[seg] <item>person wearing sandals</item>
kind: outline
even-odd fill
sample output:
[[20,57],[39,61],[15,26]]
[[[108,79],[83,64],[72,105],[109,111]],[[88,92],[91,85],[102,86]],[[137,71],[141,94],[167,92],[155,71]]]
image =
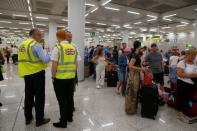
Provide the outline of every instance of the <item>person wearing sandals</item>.
[[131,59],[129,65],[129,70],[127,82],[127,87],[125,95],[125,110],[127,114],[136,114],[137,112],[138,95],[138,91],[140,87],[140,72],[145,70],[145,68],[143,67],[141,67],[141,59],[142,53],[141,46],[141,42],[137,41],[135,41],[133,45],[134,48],[132,52]]
[[195,50],[187,50],[185,53],[185,59],[179,62],[177,66],[177,73],[178,77],[177,84],[177,101],[176,108],[178,111],[177,116],[178,114],[178,119],[182,120],[180,121],[184,121],[188,118],[187,117],[184,113],[188,107],[189,105],[189,99],[190,101],[196,88],[195,85],[194,81],[191,79],[197,78],[197,66],[194,62],[194,60],[197,54],[197,51]]

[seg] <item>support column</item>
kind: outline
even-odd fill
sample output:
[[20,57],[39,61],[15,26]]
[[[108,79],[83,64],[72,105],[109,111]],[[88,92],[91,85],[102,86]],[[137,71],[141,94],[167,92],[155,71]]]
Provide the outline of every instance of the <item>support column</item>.
[[55,44],[57,40],[56,41],[56,36],[57,26],[56,22],[52,21],[50,21],[49,24],[49,32],[48,39],[49,37],[48,42],[48,44],[50,48],[51,51],[52,49]]
[[49,33],[48,32],[44,32],[44,40],[46,45],[49,46]]
[[192,45],[195,47],[197,47],[197,18],[196,20],[195,24],[196,23],[195,27],[194,36],[194,40]]
[[78,76],[79,80],[84,80],[84,53],[85,33],[85,0],[68,0],[68,30],[72,33],[73,37],[73,43],[77,46],[78,52],[81,57],[81,61],[77,62],[79,63],[77,64],[81,66],[78,66]]
[[[131,47],[129,45],[129,36],[127,31],[125,31],[123,35],[123,39],[122,42],[127,44],[127,47]],[[121,44],[121,46],[122,46],[122,45]]]
[[129,38],[128,33],[126,31],[123,35],[123,41],[121,42],[127,43],[128,46]]

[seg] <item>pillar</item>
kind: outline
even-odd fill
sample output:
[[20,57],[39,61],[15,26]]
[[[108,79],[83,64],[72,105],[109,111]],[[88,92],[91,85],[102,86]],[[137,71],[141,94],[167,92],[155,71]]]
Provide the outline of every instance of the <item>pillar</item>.
[[46,46],[49,46],[49,33],[48,32],[44,32],[44,39]]
[[127,47],[129,44],[129,37],[128,32],[124,32],[123,37],[123,41],[121,42],[127,43]]
[[48,40],[48,44],[50,48],[50,51],[52,49],[56,42],[57,41],[56,38],[57,25],[56,22],[52,21],[50,21],[49,24],[49,31]]
[[72,41],[76,46],[78,50],[79,55],[81,56],[81,60],[77,64],[81,66],[78,66],[78,79],[80,80],[84,80],[84,53],[85,35],[85,0],[68,0],[68,30],[72,33],[73,37],[73,41]]

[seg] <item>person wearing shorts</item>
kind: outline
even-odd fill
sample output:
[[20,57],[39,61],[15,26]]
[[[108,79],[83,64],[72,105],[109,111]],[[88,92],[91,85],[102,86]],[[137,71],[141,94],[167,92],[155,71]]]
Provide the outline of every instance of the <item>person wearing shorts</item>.
[[121,86],[121,92],[123,96],[125,96],[126,86],[126,78],[127,68],[129,61],[127,55],[128,57],[128,55],[131,51],[131,49],[129,48],[125,48],[124,51],[124,53],[120,55],[118,62],[118,75],[119,81],[120,83],[118,87],[117,85],[116,92],[118,95],[119,93],[119,89]]

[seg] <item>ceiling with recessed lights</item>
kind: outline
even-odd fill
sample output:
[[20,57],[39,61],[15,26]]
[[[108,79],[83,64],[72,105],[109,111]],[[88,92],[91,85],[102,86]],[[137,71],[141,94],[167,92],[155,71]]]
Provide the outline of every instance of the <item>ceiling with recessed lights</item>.
[[[100,32],[100,34],[111,33],[131,32],[135,32],[135,34],[130,34],[134,35],[137,33],[163,33],[193,30],[195,21],[197,17],[197,0],[86,0],[86,13],[84,17],[86,18],[86,32]],[[67,27],[67,18],[68,0],[57,0],[59,1],[51,0],[0,0],[0,34],[3,35],[9,34],[22,36],[28,33],[29,30],[34,27],[40,28],[43,32],[48,30],[48,25],[50,21],[54,21],[58,23],[58,28]]]

